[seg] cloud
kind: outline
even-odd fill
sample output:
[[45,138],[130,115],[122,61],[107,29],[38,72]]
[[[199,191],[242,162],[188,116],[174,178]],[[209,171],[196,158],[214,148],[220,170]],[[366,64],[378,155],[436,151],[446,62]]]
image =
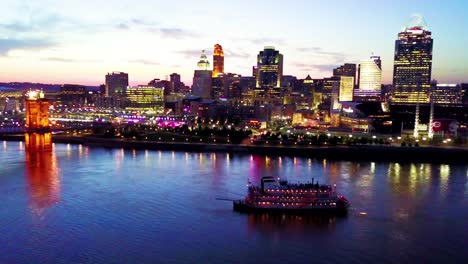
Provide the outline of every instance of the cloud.
[[248,58],[252,55],[242,51],[240,52],[236,52],[229,50],[223,50],[224,52],[225,57],[235,58],[239,58],[243,59]]
[[150,31],[156,31],[159,29],[155,26],[159,23],[152,21],[148,21],[141,19],[137,19],[135,18],[130,20],[118,23],[115,27],[118,29],[123,30],[138,29],[142,29]]
[[77,60],[68,58],[53,57],[50,57],[42,59],[44,61],[61,62],[77,62]]
[[131,63],[144,64],[147,65],[160,65],[160,63],[153,61],[143,59],[140,59],[136,60],[132,60],[128,62]]
[[4,24],[0,24],[0,28],[1,28],[8,31],[21,32],[26,32],[32,30],[32,26],[21,23],[8,23]]
[[55,45],[52,41],[45,39],[11,39],[5,38],[7,39],[0,39],[0,55],[7,55],[9,51],[14,50],[27,50],[45,48],[50,47]]
[[249,40],[254,44],[259,45],[285,45],[285,41],[283,39],[273,38],[255,38],[257,39],[253,39]]
[[57,14],[53,13],[43,13],[42,11],[38,11],[34,12],[32,11],[25,14],[19,19],[7,22],[0,23],[0,28],[8,33],[32,33],[42,32],[45,30],[49,31],[60,28],[69,24],[72,21],[66,22],[64,18]]
[[160,28],[159,31],[160,32],[162,37],[167,38],[181,39],[191,37],[196,37],[197,35],[193,32],[184,29],[178,28]]
[[[184,55],[185,58],[189,58],[191,59],[196,58],[197,60],[200,56],[202,52],[202,49],[193,49],[189,50],[175,51],[175,53]],[[209,55],[213,53],[212,52],[206,49],[205,50],[207,56],[211,56]]]
[[71,58],[53,57],[47,57],[40,60],[45,61],[58,62],[69,63],[89,63],[98,62],[98,60],[88,59],[75,59]]
[[116,25],[116,28],[120,30],[129,30],[130,28],[130,26],[128,24],[124,23],[120,23]]
[[319,47],[306,47],[304,48],[298,48],[297,50],[301,52],[305,52],[310,53],[316,55],[321,55],[339,57],[344,57],[349,56],[345,53],[337,52],[327,51]]
[[300,69],[306,71],[323,71],[330,72],[335,68],[339,66],[336,64],[326,64],[316,65],[300,63],[296,63],[295,66]]
[[163,38],[183,39],[187,38],[199,36],[195,32],[185,29],[177,27],[164,27],[158,26],[157,22],[147,20],[139,19],[132,19],[128,21],[121,22],[113,26],[119,30],[140,30],[158,34]]

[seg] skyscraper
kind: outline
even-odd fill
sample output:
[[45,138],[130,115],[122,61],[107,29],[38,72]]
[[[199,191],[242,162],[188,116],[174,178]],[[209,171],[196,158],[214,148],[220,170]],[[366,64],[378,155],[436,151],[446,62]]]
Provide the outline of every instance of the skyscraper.
[[108,73],[105,78],[106,89],[105,92],[105,96],[125,96],[126,90],[127,87],[129,83],[128,78],[128,74],[123,72],[111,72],[113,73]]
[[260,51],[257,57],[257,64],[256,87],[261,88],[267,90],[271,88],[280,87],[281,85],[281,80],[283,73],[283,55],[278,52],[274,47],[270,46],[266,46],[263,51]]
[[359,97],[376,97],[380,96],[381,92],[381,80],[382,76],[381,61],[379,56],[371,56],[370,59],[361,60],[359,65],[358,76],[358,90],[355,91],[355,95]]
[[174,73],[173,72],[170,76],[170,80],[172,91],[173,92],[178,93],[181,85],[181,78],[180,74]]
[[356,64],[346,63],[345,64],[341,66],[334,69],[333,70],[333,76],[338,77],[343,76],[347,76],[355,78],[356,72]]
[[208,69],[210,69],[210,64],[208,60],[204,50],[203,50],[198,63],[197,64],[198,69],[194,71],[194,74],[192,88],[192,94],[202,97],[204,99],[212,99],[212,71]]
[[431,85],[432,54],[433,40],[430,33],[427,28],[422,17],[414,15],[403,31],[398,34],[398,38],[395,43],[394,63],[393,82],[394,92],[392,100],[393,103],[425,103],[429,102],[429,93]]
[[217,76],[221,73],[224,73],[224,53],[221,45],[217,44],[214,45],[213,62],[213,68],[212,77],[219,77]]

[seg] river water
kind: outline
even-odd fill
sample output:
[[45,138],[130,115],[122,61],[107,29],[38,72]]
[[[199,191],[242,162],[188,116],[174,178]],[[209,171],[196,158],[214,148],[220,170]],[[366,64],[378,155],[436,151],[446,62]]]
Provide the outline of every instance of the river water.
[[[463,263],[468,257],[468,183],[468,165],[426,164],[411,164],[333,161],[302,158],[257,156],[221,153],[195,153],[94,148],[78,145],[54,144],[51,151],[25,150],[25,142],[0,142],[0,263],[442,263]],[[339,192],[350,200],[352,207],[347,217],[247,215],[233,212],[231,202],[219,199],[239,199],[245,195],[247,181],[258,183],[262,176],[280,176],[292,182],[309,182],[312,177],[322,183],[336,183]]]

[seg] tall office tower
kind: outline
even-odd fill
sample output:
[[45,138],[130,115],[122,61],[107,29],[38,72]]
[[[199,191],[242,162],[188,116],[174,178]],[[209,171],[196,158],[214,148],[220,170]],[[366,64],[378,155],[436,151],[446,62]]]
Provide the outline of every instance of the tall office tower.
[[224,73],[224,53],[221,45],[217,44],[214,45],[213,62],[213,68],[212,77],[219,77],[217,76],[221,73]]
[[198,69],[194,71],[194,74],[192,88],[192,94],[198,96],[202,97],[204,99],[212,99],[212,71],[208,69],[210,68],[210,64],[207,58],[204,50],[203,50],[198,63],[197,62]]
[[257,57],[257,66],[256,87],[261,88],[266,90],[272,88],[281,87],[281,80],[283,73],[283,55],[278,52],[274,47],[270,46],[266,46],[263,51],[260,51]]
[[182,85],[181,81],[181,77],[180,75],[176,73],[172,73],[170,76],[170,78],[171,88],[172,92],[178,93],[181,85]]
[[105,96],[125,96],[126,92],[126,88],[127,88],[129,83],[128,78],[128,74],[123,72],[111,72],[113,73],[108,73],[105,78],[106,89],[105,92]]
[[361,60],[359,65],[358,76],[358,90],[355,91],[355,95],[362,98],[371,97],[376,98],[380,97],[381,91],[381,83],[382,73],[380,56],[371,56],[370,59]]
[[429,103],[429,93],[431,85],[432,54],[433,40],[422,17],[414,15],[403,31],[398,34],[398,38],[395,43],[394,64],[393,80],[394,94],[392,100],[393,103],[404,103],[408,104],[421,103]]
[[355,79],[356,73],[356,64],[346,63],[345,64],[337,68],[333,69],[333,75],[334,77],[345,76],[354,77]]

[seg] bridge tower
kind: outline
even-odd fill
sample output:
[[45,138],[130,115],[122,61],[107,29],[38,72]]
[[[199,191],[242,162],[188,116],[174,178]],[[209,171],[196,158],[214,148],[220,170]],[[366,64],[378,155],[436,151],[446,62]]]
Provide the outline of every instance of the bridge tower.
[[43,91],[31,90],[26,93],[26,97],[27,95],[26,102],[26,132],[50,132],[49,119],[49,102],[46,98],[45,100]]
[[51,138],[49,116],[49,102],[46,98],[45,100],[43,91],[35,90],[29,90],[26,94],[26,98],[25,102],[26,108],[26,121],[25,146],[28,151],[39,151],[50,150],[52,146],[51,142]]

